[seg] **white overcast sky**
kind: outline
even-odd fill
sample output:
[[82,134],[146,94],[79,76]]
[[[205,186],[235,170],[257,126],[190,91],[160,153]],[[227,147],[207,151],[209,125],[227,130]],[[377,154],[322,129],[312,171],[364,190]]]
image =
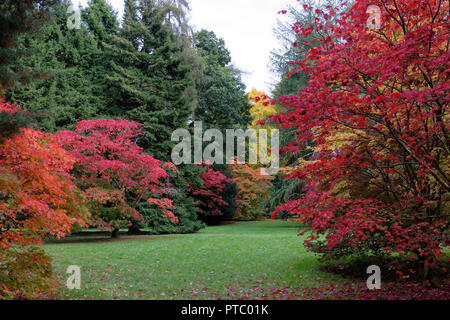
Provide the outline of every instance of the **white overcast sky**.
[[[289,4],[298,5],[296,0],[190,0],[191,8],[190,21],[196,30],[205,29],[214,31],[217,36],[224,39],[232,57],[232,63],[237,67],[245,72],[243,79],[248,91],[254,88],[269,93],[271,87],[270,82],[274,79],[269,70],[269,59],[271,50],[280,46],[280,44],[274,35],[273,30],[277,23],[277,19],[282,19],[286,17],[277,13],[280,11],[286,9]],[[120,20],[123,13],[123,0],[106,0],[118,11]],[[76,6],[80,5],[85,6],[88,0],[71,0]]]

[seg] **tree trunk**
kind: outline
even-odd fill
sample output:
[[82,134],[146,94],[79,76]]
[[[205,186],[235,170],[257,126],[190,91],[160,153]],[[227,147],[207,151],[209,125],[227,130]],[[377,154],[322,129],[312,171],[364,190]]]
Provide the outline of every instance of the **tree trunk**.
[[430,270],[429,265],[426,265],[426,259],[418,254],[419,265],[420,271],[422,274],[422,283],[427,285],[428,283],[429,285],[430,274]]
[[139,234],[141,231],[139,225],[137,223],[133,223],[129,226],[128,230],[128,234]]
[[114,229],[111,233],[111,237],[114,238],[118,238],[119,230],[120,229]]

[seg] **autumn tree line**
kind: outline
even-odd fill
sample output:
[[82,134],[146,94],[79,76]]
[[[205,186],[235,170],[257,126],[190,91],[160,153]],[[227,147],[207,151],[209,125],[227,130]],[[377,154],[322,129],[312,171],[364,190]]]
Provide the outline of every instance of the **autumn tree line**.
[[[353,257],[396,257],[400,261],[417,261],[420,273],[427,281],[439,269],[449,242],[449,144],[448,133],[449,71],[448,2],[436,0],[358,0],[353,2],[301,0],[299,5],[280,12],[285,17],[275,31],[285,47],[272,53],[272,69],[279,77],[270,96],[255,89],[247,92],[223,40],[210,31],[193,32],[187,21],[188,5],[186,1],[125,0],[122,21],[105,0],[91,0],[81,13],[80,29],[67,28],[69,0],[5,0],[0,6],[0,63],[0,91],[3,98],[0,108],[0,298],[49,297],[55,286],[49,258],[37,245],[45,238],[65,236],[89,227],[110,231],[113,237],[124,227],[132,234],[144,229],[156,233],[188,233],[224,219],[254,220],[266,216],[297,219],[309,236],[305,246],[330,261]],[[263,165],[236,164],[232,165],[203,164],[174,166],[170,161],[171,133],[178,128],[192,129],[194,121],[203,121],[203,128],[230,129],[280,130],[282,150],[280,157],[281,171],[274,177],[261,176],[258,169]],[[377,5],[381,16],[375,17],[366,8]],[[372,19],[378,19],[382,23],[374,29]],[[248,149],[257,148],[249,142]]]

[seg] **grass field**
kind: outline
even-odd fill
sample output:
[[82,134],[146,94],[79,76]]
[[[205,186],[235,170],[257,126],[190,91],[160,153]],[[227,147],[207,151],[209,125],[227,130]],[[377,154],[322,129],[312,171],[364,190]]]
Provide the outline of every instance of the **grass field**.
[[179,235],[144,236],[133,237],[125,236],[116,240],[107,240],[103,239],[70,243],[56,243],[44,245],[44,249],[54,258],[53,264],[59,279],[65,284],[67,276],[65,270],[70,265],[81,266],[82,278],[81,290],[69,290],[64,288],[59,294],[59,298],[90,299],[191,299],[262,298],[269,292],[281,288],[312,284],[321,281],[335,283],[340,281],[339,276],[322,272],[315,256],[304,249],[301,239],[298,235],[298,226],[292,222],[282,221],[261,221],[259,222],[242,222],[229,225],[208,227],[195,234]]

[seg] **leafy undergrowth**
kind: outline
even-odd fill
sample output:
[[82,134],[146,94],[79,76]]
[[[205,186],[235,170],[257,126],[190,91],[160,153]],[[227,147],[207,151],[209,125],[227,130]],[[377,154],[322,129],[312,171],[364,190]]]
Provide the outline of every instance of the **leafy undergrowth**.
[[52,255],[54,268],[61,283],[64,284],[68,276],[65,272],[69,265],[77,265],[81,267],[81,290],[69,290],[62,286],[56,299],[235,299],[413,299],[450,299],[448,282],[443,283],[440,288],[428,288],[413,282],[398,283],[382,281],[382,290],[370,291],[366,288],[366,280],[345,278],[341,275],[324,271],[316,256],[308,251],[301,245],[303,239],[298,236],[298,227],[295,223],[282,221],[262,221],[258,222],[242,222],[231,225],[209,227],[195,234],[179,235],[166,235],[147,237],[128,237],[122,241],[96,240],[74,243],[44,244],[45,251]]

